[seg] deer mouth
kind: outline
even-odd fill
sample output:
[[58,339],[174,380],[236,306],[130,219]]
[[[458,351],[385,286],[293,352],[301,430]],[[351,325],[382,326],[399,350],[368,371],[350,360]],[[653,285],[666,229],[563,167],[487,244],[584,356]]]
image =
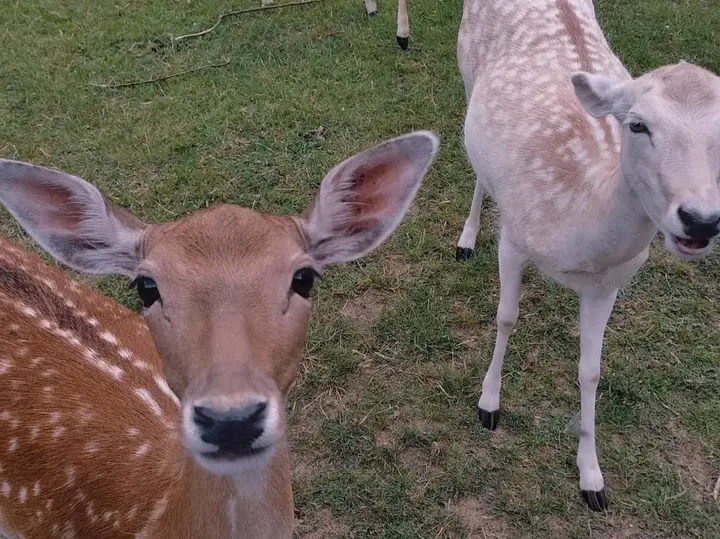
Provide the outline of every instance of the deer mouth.
[[212,452],[205,452],[201,453],[202,457],[210,461],[223,461],[225,462],[239,460],[261,455],[268,451],[271,446],[266,446],[262,447],[242,447],[229,449],[227,448],[222,448]]
[[697,240],[689,238],[684,238],[672,235],[673,240],[679,251],[684,254],[694,256],[702,255],[709,251],[710,247],[710,240],[706,239],[699,239]]

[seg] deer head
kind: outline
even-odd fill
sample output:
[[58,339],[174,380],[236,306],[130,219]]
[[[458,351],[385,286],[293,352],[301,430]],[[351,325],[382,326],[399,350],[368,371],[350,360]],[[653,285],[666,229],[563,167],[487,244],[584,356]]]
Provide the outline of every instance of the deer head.
[[417,132],[385,142],[345,161],[326,174],[314,201],[302,216],[283,217],[265,214],[233,205],[219,205],[194,212],[172,223],[148,224],[106,199],[96,188],[84,180],[59,171],[10,160],[0,160],[0,201],[49,254],[78,271],[99,274],[121,274],[131,278],[143,304],[143,313],[163,362],[167,383],[181,401],[182,442],[198,463],[210,472],[222,475],[263,468],[285,435],[285,403],[296,374],[310,312],[311,289],[327,265],[357,259],[380,245],[397,227],[414,198],[438,149],[438,138],[430,132]]

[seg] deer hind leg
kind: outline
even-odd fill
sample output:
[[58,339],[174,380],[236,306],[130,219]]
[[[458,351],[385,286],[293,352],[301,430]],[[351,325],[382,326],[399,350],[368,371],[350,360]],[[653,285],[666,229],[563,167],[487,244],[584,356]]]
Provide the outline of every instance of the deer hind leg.
[[398,0],[397,27],[397,31],[396,35],[398,44],[402,50],[407,50],[409,43],[409,23],[406,0]]
[[479,231],[481,210],[485,191],[480,177],[477,176],[469,217],[465,221],[464,227],[456,248],[456,260],[461,261],[468,260],[473,256],[477,235]]
[[377,13],[377,9],[376,0],[364,0],[364,1],[368,16],[372,17],[376,15]]
[[592,510],[601,511],[608,507],[604,489],[604,479],[597,459],[595,435],[595,412],[596,394],[601,368],[601,355],[605,330],[617,296],[617,289],[607,292],[582,293],[580,297],[580,314],[581,348],[579,367],[579,379],[581,399],[581,410],[580,433],[577,458],[577,464],[580,476],[580,485],[582,497]]
[[502,366],[509,336],[516,324],[518,318],[520,290],[523,270],[527,262],[526,257],[521,253],[506,239],[506,235],[501,231],[498,253],[500,284],[500,297],[497,312],[497,333],[495,346],[491,363],[485,376],[482,387],[482,393],[478,403],[478,414],[483,427],[494,430],[499,422],[499,408]]

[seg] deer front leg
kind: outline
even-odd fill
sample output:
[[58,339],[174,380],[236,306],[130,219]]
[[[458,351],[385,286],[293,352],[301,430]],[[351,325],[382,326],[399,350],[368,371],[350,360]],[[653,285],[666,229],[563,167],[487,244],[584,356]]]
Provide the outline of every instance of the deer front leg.
[[483,427],[493,430],[497,427],[499,420],[499,408],[502,366],[509,336],[517,321],[519,310],[520,289],[523,270],[527,260],[506,238],[506,234],[501,231],[498,253],[500,284],[500,297],[496,316],[497,332],[496,341],[492,360],[484,379],[482,389],[482,393],[478,403],[478,414]]
[[595,413],[596,393],[601,370],[601,356],[605,330],[617,296],[617,289],[603,293],[583,293],[580,297],[580,312],[581,348],[579,368],[579,379],[581,399],[581,413],[580,432],[577,461],[580,477],[581,496],[592,510],[601,511],[608,507],[604,489],[604,479],[597,459],[595,435]]

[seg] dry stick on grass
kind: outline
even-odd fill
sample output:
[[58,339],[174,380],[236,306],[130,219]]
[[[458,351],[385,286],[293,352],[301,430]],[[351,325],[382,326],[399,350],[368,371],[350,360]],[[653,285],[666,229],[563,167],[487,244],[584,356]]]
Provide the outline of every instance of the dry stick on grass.
[[720,477],[718,477],[717,481],[713,490],[713,497],[715,501],[718,501],[718,497],[720,493]]
[[136,86],[146,84],[155,83],[177,77],[210,68],[218,68],[226,66],[230,64],[230,60],[227,60],[220,64],[209,64],[183,71],[160,77],[123,83],[111,84],[104,84],[90,83],[91,86],[104,89],[112,89]]
[[258,7],[223,13],[212,27],[196,33],[184,35],[172,39],[173,43],[176,43],[182,40],[202,36],[210,33],[216,29],[225,19],[236,16],[252,12],[296,6],[314,3],[322,1],[323,0],[303,0],[299,1],[281,4],[266,5]]

